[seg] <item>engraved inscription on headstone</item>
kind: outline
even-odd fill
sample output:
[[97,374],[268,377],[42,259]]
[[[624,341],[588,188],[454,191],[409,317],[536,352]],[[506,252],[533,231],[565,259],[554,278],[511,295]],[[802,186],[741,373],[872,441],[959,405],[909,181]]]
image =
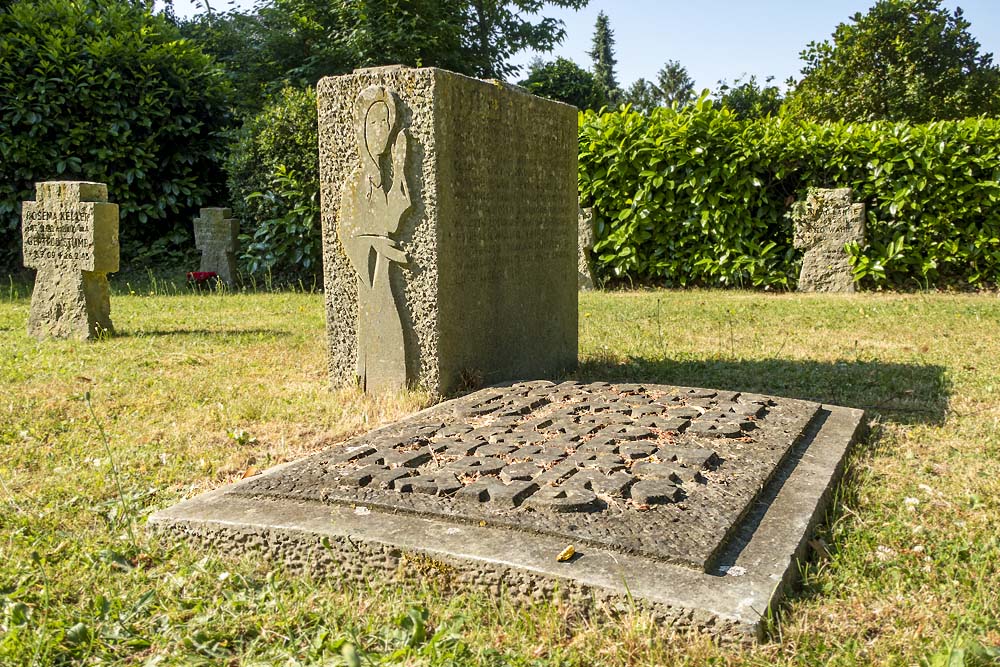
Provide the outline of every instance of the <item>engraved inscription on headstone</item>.
[[845,246],[849,243],[863,244],[865,237],[865,206],[861,203],[853,204],[851,188],[829,189],[810,188],[805,202],[797,203],[793,209],[792,216],[795,225],[794,234],[794,247],[804,252],[797,290],[823,292],[855,292],[855,282]]
[[227,208],[209,207],[200,209],[198,218],[194,218],[194,231],[196,248],[202,251],[199,272],[209,272],[217,274],[218,278],[228,285],[232,285],[236,273],[235,254],[238,248],[239,221],[232,218],[232,211]]
[[596,239],[594,212],[592,207],[580,208],[578,223],[579,230],[578,259],[579,289],[585,291],[594,290],[594,283],[592,260],[592,252]]
[[389,511],[431,515],[553,536],[705,569],[818,410],[817,404],[745,394],[658,385],[553,383],[538,381],[484,390],[350,441],[239,488],[240,494],[369,506]]
[[110,314],[110,296],[107,274],[119,269],[118,204],[107,203],[107,186],[99,182],[37,182],[35,201],[23,202],[22,213],[23,254],[25,266],[37,269],[28,323],[29,334],[36,337],[79,338],[91,339],[114,332]]
[[413,208],[405,171],[408,147],[408,133],[400,127],[397,95],[384,86],[369,86],[360,92],[355,101],[354,114],[359,166],[345,182],[341,194],[338,236],[357,277],[358,322],[357,327],[357,375],[364,390],[383,391],[403,388],[408,381],[402,320],[399,301],[393,292],[390,273],[398,265],[406,264],[407,257],[394,238],[402,219]]

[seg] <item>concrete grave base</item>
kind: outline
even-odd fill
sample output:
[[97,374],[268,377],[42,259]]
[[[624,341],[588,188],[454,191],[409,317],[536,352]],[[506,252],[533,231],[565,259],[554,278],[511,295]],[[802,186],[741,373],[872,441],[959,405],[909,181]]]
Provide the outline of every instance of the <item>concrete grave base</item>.
[[[320,453],[154,513],[149,523],[152,530],[228,552],[257,552],[294,570],[358,581],[390,576],[406,579],[434,577],[450,585],[480,587],[527,601],[559,596],[581,606],[599,604],[627,610],[633,601],[650,612],[668,629],[711,633],[723,640],[752,641],[761,636],[763,618],[795,578],[810,535],[823,516],[851,445],[863,434],[864,414],[861,410],[752,395],[656,385],[620,385],[535,382],[488,389],[441,404]],[[571,544],[577,555],[562,563],[556,558]],[[503,495],[505,489],[529,489],[524,493]],[[522,474],[536,459],[538,470]],[[468,447],[474,455],[454,454]]]

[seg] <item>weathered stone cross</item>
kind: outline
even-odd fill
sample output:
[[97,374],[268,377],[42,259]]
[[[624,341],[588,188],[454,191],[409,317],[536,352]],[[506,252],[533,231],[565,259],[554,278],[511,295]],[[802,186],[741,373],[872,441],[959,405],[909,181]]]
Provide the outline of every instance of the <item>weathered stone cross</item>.
[[22,203],[22,229],[24,265],[37,270],[28,323],[28,334],[39,338],[46,337],[91,339],[114,332],[110,316],[110,300],[107,273],[119,270],[119,206],[108,202],[107,186],[101,183],[74,181],[36,183],[36,200]]

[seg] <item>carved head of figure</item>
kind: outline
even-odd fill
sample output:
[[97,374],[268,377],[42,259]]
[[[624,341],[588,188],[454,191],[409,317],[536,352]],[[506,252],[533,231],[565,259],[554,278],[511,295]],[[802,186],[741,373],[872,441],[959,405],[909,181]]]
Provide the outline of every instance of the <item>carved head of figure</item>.
[[373,188],[382,188],[387,169],[386,158],[390,150],[392,137],[397,121],[397,103],[395,95],[383,86],[370,86],[361,91],[355,101],[354,109],[357,144],[363,167]]

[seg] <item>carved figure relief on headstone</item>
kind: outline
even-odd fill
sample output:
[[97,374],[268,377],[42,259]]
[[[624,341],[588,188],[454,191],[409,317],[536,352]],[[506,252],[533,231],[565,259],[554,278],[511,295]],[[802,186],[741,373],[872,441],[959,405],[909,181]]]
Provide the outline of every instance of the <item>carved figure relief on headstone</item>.
[[101,183],[74,181],[36,183],[36,201],[22,202],[22,232],[24,265],[37,269],[28,322],[28,334],[39,338],[46,337],[92,339],[114,332],[110,316],[110,295],[107,273],[119,271],[119,212],[117,204],[107,203],[107,186]]
[[339,238],[357,277],[358,289],[357,374],[361,386],[367,391],[381,391],[402,388],[408,383],[402,320],[399,301],[393,291],[389,273],[407,263],[407,256],[393,237],[412,204],[405,171],[408,151],[408,132],[400,127],[397,95],[384,86],[369,86],[360,92],[354,104],[355,132],[360,163],[352,176],[347,179],[341,192]]
[[202,251],[199,272],[208,272],[215,273],[219,279],[228,285],[232,285],[236,273],[235,256],[238,247],[239,221],[232,218],[232,211],[227,208],[208,207],[199,209],[200,217],[194,219],[194,231],[196,248]]
[[585,291],[593,290],[595,286],[592,265],[592,250],[596,240],[596,233],[593,207],[580,208],[578,221],[579,229],[579,252],[578,257],[579,289]]
[[826,292],[855,292],[855,283],[845,246],[852,241],[863,245],[865,236],[865,206],[861,203],[852,203],[852,192],[850,188],[830,189],[810,188],[806,201],[797,203],[793,208],[791,217],[794,223],[794,247],[804,252],[797,290],[805,292],[811,291]]
[[323,78],[317,86],[324,281],[331,383],[339,388],[359,383],[368,392],[384,392],[410,385],[441,395],[480,383],[559,374],[577,364],[578,286],[572,271],[578,250],[577,225],[579,202],[577,181],[578,115],[575,107],[533,96],[515,86],[478,80],[439,69],[392,66],[358,70],[349,75]]

